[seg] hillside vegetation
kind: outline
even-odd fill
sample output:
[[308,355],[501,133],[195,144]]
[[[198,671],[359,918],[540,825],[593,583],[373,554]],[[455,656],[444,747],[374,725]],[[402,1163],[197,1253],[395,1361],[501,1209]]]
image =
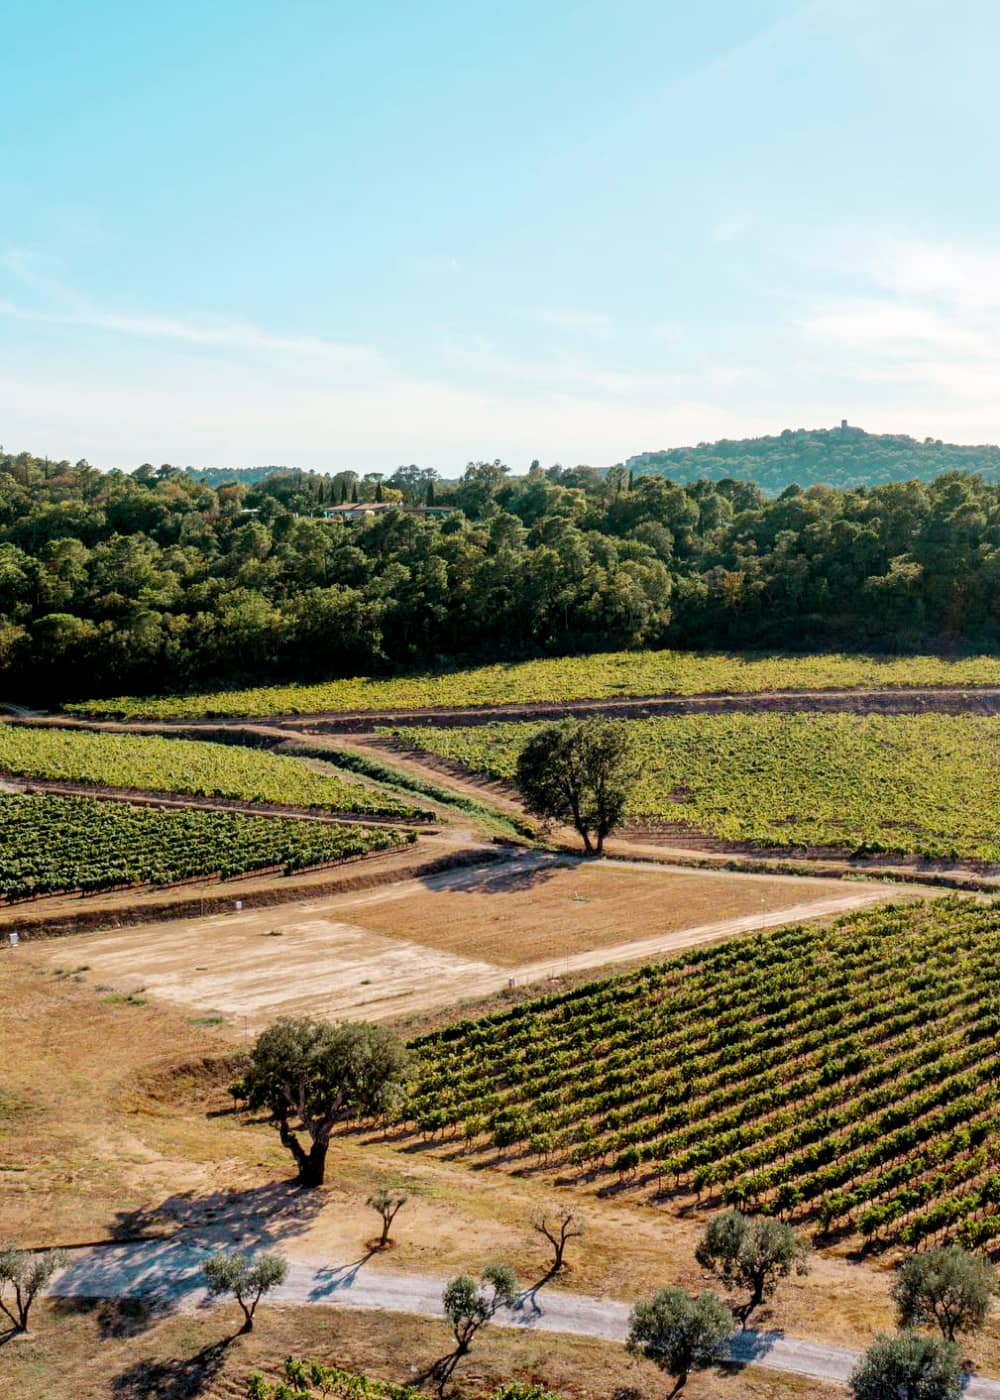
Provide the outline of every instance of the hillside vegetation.
[[648,648],[936,651],[955,653],[1000,646],[1000,486],[962,474],[855,491],[791,488],[772,500],[748,482],[701,480],[685,487],[653,475],[629,483],[627,471],[553,467],[512,478],[502,463],[472,463],[459,483],[436,483],[416,468],[392,476],[403,507],[422,505],[430,491],[452,514],[430,517],[395,508],[361,525],[323,517],[340,482],[300,472],[213,488],[169,467],[126,474],[0,454],[0,697],[46,704],[94,696],[257,686],[267,682],[455,668],[456,664]]
[[225,879],[276,865],[288,872],[402,845],[406,837],[386,829],[250,816],[220,812],[164,810],[82,797],[0,795],[0,898],[12,900],[64,891],[90,892],[135,883],[166,884],[196,876],[217,875]]
[[749,482],[775,496],[793,484],[804,487],[819,483],[840,489],[855,489],[907,481],[927,482],[946,472],[972,472],[995,484],[1000,478],[1000,447],[989,445],[963,446],[932,439],[917,440],[902,434],[870,434],[857,427],[785,431],[777,435],[746,439],[726,440],[638,454],[623,465],[635,475],[660,474],[680,483],[731,478]]
[[416,815],[416,810],[379,791],[314,768],[308,760],[216,743],[150,736],[0,725],[0,770],[24,778],[41,778],[100,787],[167,793],[377,815]]
[[1000,1025],[1000,910],[955,900],[920,906],[885,906],[839,922],[833,931],[811,925],[756,935],[439,1032],[417,1042],[418,1078],[410,1120],[421,1134],[451,1132],[466,1140],[469,1163],[500,1162],[563,1177],[568,1171],[607,1186],[613,1178],[660,1193],[692,1194],[705,1206],[726,1202],[810,1221],[818,1229],[853,1230],[914,1245],[949,1234],[978,1247],[1000,1236],[998,1029]]
[[986,687],[1000,685],[1000,657],[977,656],[952,659],[930,656],[887,658],[831,654],[812,656],[692,653],[664,650],[640,652],[617,652],[484,666],[449,672],[382,679],[359,677],[309,685],[287,685],[209,692],[186,696],[116,697],[67,705],[72,713],[128,719],[156,718],[243,717],[418,708],[449,708],[668,695],[746,694],[770,691],[940,686]]
[[[668,823],[730,841],[785,848],[832,847],[854,853],[896,852],[934,858],[969,858],[1000,862],[1000,718],[981,716],[908,715],[893,716],[804,713],[784,715],[696,715],[625,721],[635,742],[638,777],[629,799],[627,818],[642,824]],[[389,731],[406,745],[449,760],[473,772],[509,781],[514,777],[518,753],[537,725],[512,722],[462,727],[402,726]]]

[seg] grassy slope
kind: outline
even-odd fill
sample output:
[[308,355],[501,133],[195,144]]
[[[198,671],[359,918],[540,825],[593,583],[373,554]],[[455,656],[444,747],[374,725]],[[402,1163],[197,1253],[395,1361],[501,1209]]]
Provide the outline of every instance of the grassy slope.
[[976,657],[953,660],[930,656],[883,659],[868,656],[826,655],[808,656],[701,654],[664,650],[609,653],[486,666],[460,671],[386,679],[356,678],[309,685],[286,685],[173,697],[121,697],[67,706],[75,713],[133,718],[192,718],[202,716],[266,716],[280,714],[484,705],[640,696],[659,694],[748,693],[785,689],[868,688],[928,686],[1000,686],[1000,657]]
[[0,725],[0,770],[28,778],[36,777],[98,786],[211,797],[370,814],[413,815],[415,810],[389,796],[331,773],[320,773],[304,759],[216,743],[149,736]]
[[[925,715],[875,716],[796,714],[683,716],[629,722],[639,757],[639,776],[628,806],[631,820],[676,822],[726,840],[782,847],[822,846],[908,853],[931,857],[1000,859],[1000,719],[994,717]],[[519,750],[533,729],[519,722],[462,728],[402,727],[393,731],[404,743],[496,778],[511,779]]]

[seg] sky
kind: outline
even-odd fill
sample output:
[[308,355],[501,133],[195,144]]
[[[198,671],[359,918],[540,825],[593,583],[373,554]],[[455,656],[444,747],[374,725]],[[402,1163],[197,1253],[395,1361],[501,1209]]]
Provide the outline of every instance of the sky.
[[12,0],[0,13],[0,443],[4,449],[129,468],[144,461],[231,467],[281,463],[326,470],[388,470],[411,461],[453,476],[470,460],[606,465],[650,449],[839,423],[961,442],[1000,441],[1000,107],[995,98],[1000,9],[995,0],[573,0],[366,0],[169,0],[163,4]]

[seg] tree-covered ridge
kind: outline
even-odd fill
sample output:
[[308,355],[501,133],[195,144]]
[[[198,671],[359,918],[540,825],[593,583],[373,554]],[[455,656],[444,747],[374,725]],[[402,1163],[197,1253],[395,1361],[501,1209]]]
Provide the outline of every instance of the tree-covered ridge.
[[[933,481],[842,492],[817,486],[769,500],[750,483],[701,481],[684,487],[652,475],[630,485],[627,472],[537,467],[514,479],[501,463],[471,463],[460,482],[448,486],[417,468],[400,468],[387,482],[353,479],[350,495],[383,496],[384,511],[363,524],[323,516],[348,481],[295,472],[257,484],[209,487],[170,467],[103,474],[87,464],[50,463],[25,455],[0,457],[0,696],[53,702],[103,694],[167,692],[446,667],[458,658],[490,660],[652,647],[936,650],[1000,643],[1000,488],[974,476],[948,474]],[[419,514],[429,495],[454,509],[444,517]]]
[[624,465],[636,477],[646,474],[659,474],[681,483],[728,478],[751,482],[767,493],[777,494],[794,484],[804,487],[819,483],[845,490],[915,480],[926,482],[946,472],[960,471],[980,474],[993,484],[1000,480],[1000,447],[992,445],[956,445],[929,438],[919,441],[903,434],[870,434],[857,427],[842,428],[785,430],[777,435],[715,442],[642,453],[629,458]]

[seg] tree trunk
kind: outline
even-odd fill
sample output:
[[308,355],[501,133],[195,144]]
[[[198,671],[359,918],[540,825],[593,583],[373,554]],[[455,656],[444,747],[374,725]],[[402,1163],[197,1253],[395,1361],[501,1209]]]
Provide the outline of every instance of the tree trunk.
[[311,1188],[323,1185],[325,1178],[325,1169],[329,1143],[321,1140],[313,1144],[308,1154],[303,1153],[302,1159],[299,1163],[299,1182],[302,1186]]

